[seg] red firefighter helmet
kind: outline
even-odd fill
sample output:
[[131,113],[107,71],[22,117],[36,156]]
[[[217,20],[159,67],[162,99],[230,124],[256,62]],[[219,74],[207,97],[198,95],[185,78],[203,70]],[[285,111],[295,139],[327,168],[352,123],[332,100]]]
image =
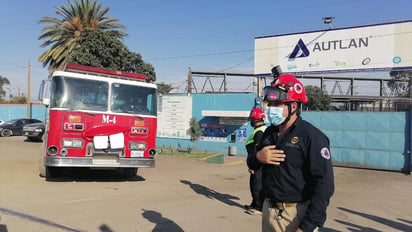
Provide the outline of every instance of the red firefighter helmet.
[[298,101],[306,103],[308,102],[308,98],[305,91],[303,84],[294,76],[289,74],[285,74],[278,77],[278,79],[271,83],[271,86],[266,86],[264,89],[264,101],[270,101],[287,102]]
[[250,113],[249,118],[254,119],[264,119],[265,117],[265,115],[262,109],[258,108],[253,108],[255,109],[252,109]]

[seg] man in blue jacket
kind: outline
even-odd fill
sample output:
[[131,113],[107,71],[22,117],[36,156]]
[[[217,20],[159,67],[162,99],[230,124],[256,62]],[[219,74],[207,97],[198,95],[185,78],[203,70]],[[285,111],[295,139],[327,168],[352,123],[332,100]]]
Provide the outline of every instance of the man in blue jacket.
[[300,105],[308,101],[303,85],[292,75],[286,74],[280,76],[271,85],[264,88],[264,102],[268,108],[267,116],[271,124],[265,131],[256,154],[248,157],[248,166],[255,170],[262,165],[263,186],[262,190],[265,198],[262,213],[262,231],[291,231],[296,232],[305,231],[317,231],[319,227],[322,227],[326,219],[326,210],[334,190],[334,180],[329,141],[328,137],[318,129],[300,117]]

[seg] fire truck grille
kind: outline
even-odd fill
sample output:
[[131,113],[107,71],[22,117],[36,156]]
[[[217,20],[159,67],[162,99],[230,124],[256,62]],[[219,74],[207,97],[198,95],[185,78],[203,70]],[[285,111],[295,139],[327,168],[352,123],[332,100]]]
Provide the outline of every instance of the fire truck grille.
[[123,149],[109,149],[111,148],[105,149],[94,149],[93,143],[89,143],[86,148],[86,156],[91,157],[89,156],[96,157],[103,156],[107,157],[111,156],[114,157],[124,157],[124,154]]

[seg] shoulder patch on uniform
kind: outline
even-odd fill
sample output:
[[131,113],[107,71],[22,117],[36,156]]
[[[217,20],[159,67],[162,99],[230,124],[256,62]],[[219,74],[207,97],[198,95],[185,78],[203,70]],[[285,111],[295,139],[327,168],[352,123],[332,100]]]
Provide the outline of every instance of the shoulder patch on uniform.
[[299,141],[299,137],[295,136],[291,138],[291,143],[293,144],[297,144]]
[[326,159],[330,159],[330,155],[331,157],[329,149],[326,147],[325,147],[321,149],[321,156]]

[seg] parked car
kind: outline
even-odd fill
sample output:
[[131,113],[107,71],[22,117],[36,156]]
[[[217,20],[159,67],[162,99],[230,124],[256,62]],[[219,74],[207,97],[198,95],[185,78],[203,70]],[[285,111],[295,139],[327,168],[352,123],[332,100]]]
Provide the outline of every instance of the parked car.
[[7,120],[4,124],[0,125],[0,136],[5,137],[11,136],[14,135],[22,135],[23,127],[28,124],[33,123],[39,123],[43,122],[37,119],[33,119],[21,118],[19,119],[15,119],[8,121]]
[[0,119],[0,125],[4,124],[6,122],[4,120]]
[[27,137],[28,141],[42,141],[42,137],[44,133],[45,129],[45,124],[41,122],[42,123],[32,123],[28,124],[23,127],[23,135]]

